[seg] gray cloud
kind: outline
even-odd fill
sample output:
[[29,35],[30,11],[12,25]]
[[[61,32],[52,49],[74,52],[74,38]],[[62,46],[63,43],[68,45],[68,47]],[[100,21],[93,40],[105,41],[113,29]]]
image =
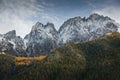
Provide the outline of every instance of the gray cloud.
[[[45,10],[45,6],[41,5],[43,4],[38,4],[37,0],[1,0],[0,3],[0,33],[4,33],[6,32],[14,29],[17,30],[17,35],[21,35],[22,37],[26,35],[25,34],[29,33],[31,29],[31,28],[38,20],[41,21],[45,22],[45,20],[48,20],[54,22],[58,21],[57,17],[54,17],[48,14],[47,13]],[[41,3],[43,3],[42,1]]]
[[103,15],[108,16],[115,20],[116,20],[116,22],[120,23],[120,17],[119,19],[120,13],[119,15],[120,11],[120,8],[116,6],[109,6],[107,7],[106,7],[102,9],[95,10],[92,12],[98,13]]
[[[119,12],[120,14],[120,10],[119,6],[109,6],[105,7],[101,9],[94,10],[93,13],[97,13],[100,14],[111,17],[113,19],[118,23],[120,24],[120,16]],[[120,28],[119,31],[120,33]]]
[[[14,29],[17,31],[17,35],[21,35],[23,37],[28,33],[30,32],[32,26],[38,21],[42,22],[42,23],[46,24],[46,22],[51,22],[55,24],[57,30],[59,27],[63,22],[71,17],[76,16],[84,16],[88,15],[92,12],[94,12],[108,16],[109,16],[114,19],[119,23],[120,23],[120,17],[119,19],[120,13],[120,6],[118,5],[120,2],[119,0],[106,0],[102,1],[98,0],[75,0],[77,1],[71,0],[0,0],[0,33],[6,33],[6,32]],[[70,8],[65,8],[68,7]],[[109,6],[110,5],[112,6]]]

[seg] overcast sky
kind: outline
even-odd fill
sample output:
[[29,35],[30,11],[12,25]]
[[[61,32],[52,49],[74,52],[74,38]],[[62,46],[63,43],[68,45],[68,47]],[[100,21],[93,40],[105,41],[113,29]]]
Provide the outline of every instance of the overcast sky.
[[0,0],[0,33],[2,34],[7,32],[11,30],[15,30],[17,31],[17,35],[19,35],[23,37],[30,32],[31,29],[34,24],[39,21],[40,22],[44,24],[48,23],[46,22],[51,22],[55,24],[55,28],[58,30],[59,28],[63,23],[65,21],[68,19],[76,16],[87,17],[91,14],[94,13],[98,13],[103,15],[108,16],[115,20],[116,20],[116,22],[120,23],[120,0]]

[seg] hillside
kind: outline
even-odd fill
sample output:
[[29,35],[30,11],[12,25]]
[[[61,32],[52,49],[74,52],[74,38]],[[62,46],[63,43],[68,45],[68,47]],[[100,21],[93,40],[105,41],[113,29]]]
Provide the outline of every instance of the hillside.
[[107,35],[99,39],[93,40],[88,42],[75,44],[72,43],[66,44],[59,48],[48,54],[45,59],[41,60],[37,60],[32,63],[33,64],[25,65],[16,65],[14,61],[15,59],[15,57],[4,55],[0,55],[0,76],[1,80],[43,80],[119,80],[120,78],[120,55],[120,33],[115,32],[110,35]]

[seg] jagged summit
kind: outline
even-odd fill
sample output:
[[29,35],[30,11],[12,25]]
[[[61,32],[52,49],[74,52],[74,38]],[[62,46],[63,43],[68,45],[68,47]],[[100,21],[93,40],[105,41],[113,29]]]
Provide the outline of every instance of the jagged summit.
[[58,33],[60,33],[60,32],[63,28],[69,24],[70,25],[74,24],[78,21],[81,22],[83,18],[82,19],[79,15],[78,17],[71,18],[64,22],[60,28],[59,27]]
[[54,26],[54,24],[50,23],[45,24],[47,25],[40,24],[42,23],[37,22],[33,27],[30,33],[24,38],[26,42],[27,50],[28,55],[32,56],[36,56],[42,54],[48,53],[49,52],[56,47],[57,43],[56,45],[57,36],[57,32]]
[[49,22],[45,25],[43,26],[46,28],[50,28],[50,29],[55,31],[56,33],[57,31],[55,28],[54,24]]
[[98,20],[103,21],[108,20],[114,22],[114,20],[113,20],[107,16],[100,15],[96,13],[94,13],[92,14],[88,17],[86,18],[87,17],[83,17],[83,18],[79,16],[77,17],[71,18],[64,22],[60,28],[58,32],[60,32],[62,28],[64,28],[67,24],[72,25],[80,26],[78,25],[84,22],[93,21],[100,21]]
[[1,33],[0,40],[0,49],[6,53],[8,53],[12,55],[19,56],[26,56],[25,48],[24,41],[20,36],[16,36],[16,31],[15,30],[11,30],[13,31],[9,31],[8,33],[2,35]]
[[54,24],[49,22],[44,26],[46,27],[51,26],[49,27],[54,27]]
[[61,45],[62,44],[70,42],[83,42],[95,39],[100,37],[106,34],[107,33],[115,31],[117,31],[118,27],[116,22],[108,17],[103,17],[105,16],[101,15],[95,13],[91,15],[87,18],[83,18],[79,17],[72,18],[66,21],[65,22],[60,28],[58,32],[58,41],[57,43]]
[[100,15],[96,13],[91,14],[88,18],[94,18],[101,17],[105,17],[102,15]]
[[43,24],[39,22],[38,22],[32,27],[31,31],[33,31],[41,29],[43,26]]
[[[53,23],[48,23],[45,25],[41,24],[43,23],[37,22],[32,28],[31,32],[27,35],[26,34],[25,39],[29,38],[29,40],[33,38],[32,37],[35,39],[31,41],[34,41],[36,39],[36,40],[41,40],[41,38],[45,39],[46,38],[50,38],[54,39],[55,35],[57,34],[57,30],[55,28]],[[38,38],[39,36],[39,39],[36,38]],[[41,41],[37,41],[39,42]],[[30,37],[31,37],[31,38],[30,39]]]
[[4,33],[4,38],[12,40],[10,39],[12,39],[16,37],[16,32],[17,31],[13,30],[11,31],[10,31],[5,34]]
[[38,22],[32,27],[31,31],[38,30],[42,28],[47,28],[48,27],[55,28],[53,23],[49,23],[49,22],[45,25],[41,24],[43,23]]
[[88,20],[99,20],[103,21],[108,20],[114,21],[114,20],[107,16],[100,15],[96,13],[94,13],[90,15],[87,19]]

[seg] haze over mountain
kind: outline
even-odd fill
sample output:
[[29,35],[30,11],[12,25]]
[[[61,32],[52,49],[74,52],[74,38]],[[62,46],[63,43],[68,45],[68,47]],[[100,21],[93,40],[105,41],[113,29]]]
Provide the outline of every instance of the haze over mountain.
[[16,31],[14,30],[0,36],[0,48],[1,52],[6,52],[4,53],[11,54],[17,56],[37,56],[47,54],[52,51],[58,47],[59,47],[67,43],[73,42],[74,43],[80,43],[89,41],[102,37],[102,36],[110,34],[110,33],[118,31],[119,25],[118,23],[117,23],[112,19],[106,16],[100,15],[95,13],[93,14],[92,14],[87,18],[76,17],[68,19],[69,20],[65,21],[58,31],[55,28],[53,23],[48,23],[45,25],[41,24],[43,23],[38,22],[33,26],[30,33],[26,35],[24,39],[23,40],[20,36],[16,36]]

